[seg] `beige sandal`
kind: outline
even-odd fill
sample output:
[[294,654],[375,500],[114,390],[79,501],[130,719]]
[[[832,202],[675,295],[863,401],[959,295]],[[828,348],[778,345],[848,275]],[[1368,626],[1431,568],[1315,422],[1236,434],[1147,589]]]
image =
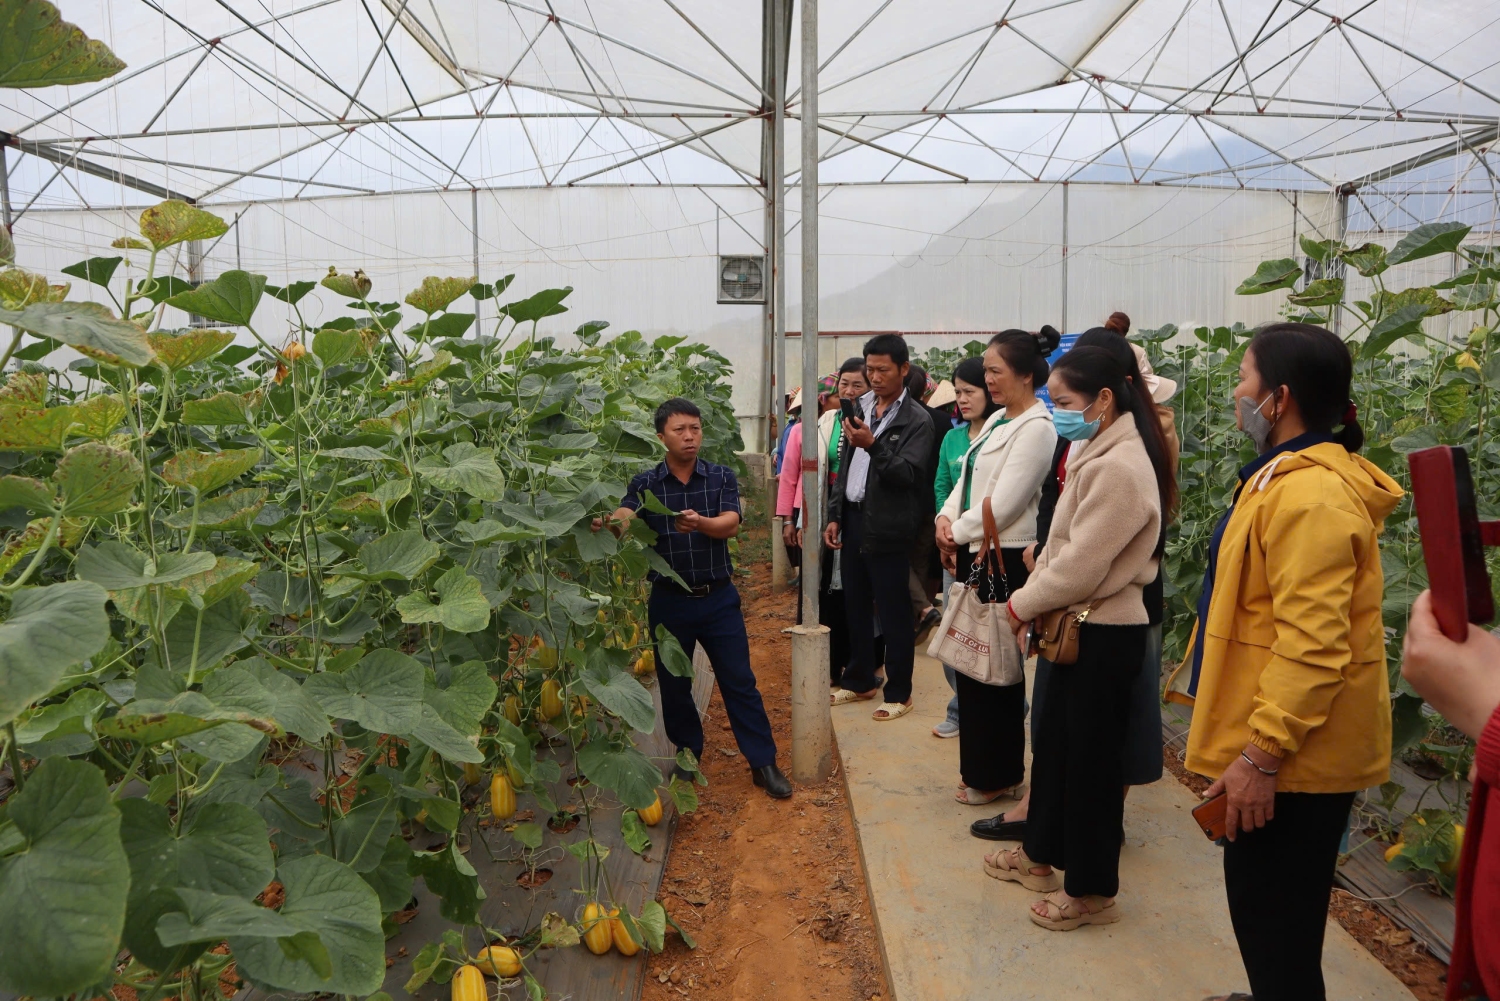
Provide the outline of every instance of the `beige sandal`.
[[1034,892],[1046,892],[1058,890],[1061,885],[1057,872],[1051,869],[1045,874],[1038,874],[1031,870],[1041,867],[1025,856],[1023,848],[1011,850],[1000,849],[984,856],[984,869],[987,875],[997,879],[1017,882]]
[[[1038,914],[1034,907],[1028,907],[1028,915],[1035,924],[1048,929],[1064,931],[1073,930],[1085,924],[1107,924],[1117,922],[1121,916],[1113,898],[1092,895],[1059,901],[1058,894],[1054,892],[1040,899],[1046,914]],[[1094,909],[1089,909],[1091,903],[1100,905]]]
[[1013,799],[1017,800],[1021,798],[1024,785],[1019,785],[1003,788],[990,793],[982,792],[971,787],[961,786],[955,797],[956,801],[963,804],[977,806],[989,804],[1001,799]]
[[837,688],[831,692],[831,705],[836,706],[848,704],[857,701],[870,701],[880,693],[878,688],[867,693],[859,693],[843,688]]
[[872,713],[872,718],[878,721],[888,721],[896,719],[910,712],[914,706],[911,702],[901,703],[884,702],[879,708]]

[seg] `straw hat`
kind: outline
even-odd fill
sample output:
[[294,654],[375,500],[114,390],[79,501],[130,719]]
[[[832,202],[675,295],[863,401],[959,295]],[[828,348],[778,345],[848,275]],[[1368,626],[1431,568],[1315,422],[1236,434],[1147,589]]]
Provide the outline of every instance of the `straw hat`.
[[1155,374],[1143,348],[1131,342],[1131,348],[1134,353],[1146,387],[1155,403],[1161,404],[1172,398],[1178,388],[1177,383],[1172,379]]
[[802,390],[799,386],[793,393],[787,408],[788,412],[799,410],[802,406]]
[[956,395],[955,388],[950,380],[945,379],[939,382],[928,400],[927,405],[933,408],[939,408],[951,405],[956,401]]

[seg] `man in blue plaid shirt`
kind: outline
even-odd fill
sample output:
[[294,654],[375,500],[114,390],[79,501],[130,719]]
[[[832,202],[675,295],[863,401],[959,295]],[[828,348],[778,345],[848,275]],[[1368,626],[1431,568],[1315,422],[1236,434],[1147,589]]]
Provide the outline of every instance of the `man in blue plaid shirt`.
[[[608,524],[619,535],[632,517],[641,517],[657,535],[655,550],[683,583],[650,570],[649,628],[654,638],[659,624],[666,627],[690,658],[701,642],[711,663],[737,744],[750,766],[753,782],[775,799],[791,797],[793,787],[776,765],[776,745],[750,663],[747,635],[727,541],[739,533],[741,511],[737,480],[732,470],[697,458],[702,441],[701,412],[690,400],[673,397],[655,411],[655,429],[667,452],[665,461],[634,477]],[[686,747],[701,759],[705,737],[692,693],[692,680],[657,670],[666,736],[680,749]],[[674,514],[662,514],[642,509],[646,491]],[[604,519],[594,519],[595,532],[605,525]]]

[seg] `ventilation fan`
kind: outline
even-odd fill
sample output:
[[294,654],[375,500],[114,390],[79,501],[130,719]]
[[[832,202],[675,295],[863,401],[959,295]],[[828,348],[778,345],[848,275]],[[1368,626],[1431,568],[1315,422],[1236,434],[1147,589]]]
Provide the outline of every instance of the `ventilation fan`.
[[766,301],[764,280],[765,262],[762,256],[721,256],[719,260],[718,291],[718,304],[762,304]]

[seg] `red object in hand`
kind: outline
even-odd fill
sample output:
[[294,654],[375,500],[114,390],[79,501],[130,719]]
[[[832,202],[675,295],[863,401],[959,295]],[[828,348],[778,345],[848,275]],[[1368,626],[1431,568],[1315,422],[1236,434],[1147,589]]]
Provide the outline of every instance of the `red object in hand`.
[[1447,990],[1448,1001],[1457,1001],[1482,993],[1492,998],[1500,998],[1500,709],[1496,710],[1479,739],[1468,826],[1465,832],[1456,897],[1456,925]]
[[1500,544],[1500,522],[1480,523],[1466,453],[1462,448],[1440,446],[1409,453],[1408,461],[1411,474],[1413,499],[1436,618],[1444,634],[1455,642],[1464,642],[1469,623],[1487,623],[1494,618],[1495,611],[1482,546]]

